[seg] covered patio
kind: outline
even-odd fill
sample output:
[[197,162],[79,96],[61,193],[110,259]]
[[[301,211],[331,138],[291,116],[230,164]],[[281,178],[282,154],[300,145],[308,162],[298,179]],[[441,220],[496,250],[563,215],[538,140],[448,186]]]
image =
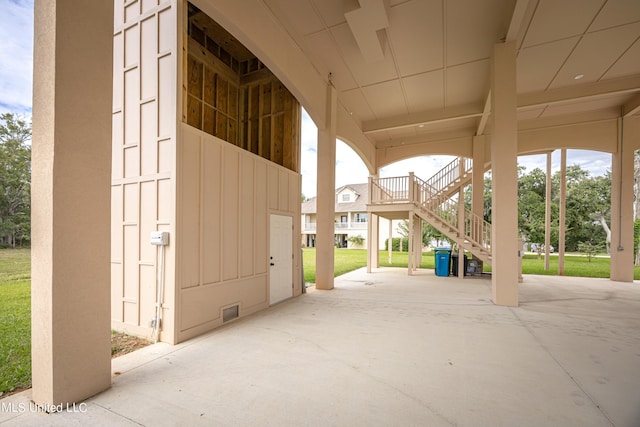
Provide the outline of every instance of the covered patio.
[[640,293],[636,283],[618,283],[607,279],[565,278],[527,275],[519,288],[521,298],[519,308],[492,305],[490,279],[436,278],[432,270],[419,270],[409,277],[404,269],[377,269],[370,275],[362,269],[336,278],[334,291],[315,290],[175,346],[161,343],[113,360],[111,389],[59,413],[48,415],[33,408],[29,390],[1,401],[14,411],[0,411],[0,424],[5,425],[311,425],[383,425],[604,426],[637,426],[640,421]]
[[[619,299],[606,300],[608,292],[632,286],[601,281],[606,316],[545,313],[560,302],[544,302],[541,315],[526,304],[560,297],[562,290],[544,285],[544,296],[531,300],[526,286],[518,287],[517,155],[581,148],[611,153],[611,281],[633,283],[633,154],[640,146],[640,9],[635,1],[597,0],[586,5],[540,0],[435,1],[215,0],[120,0],[101,2],[55,0],[35,2],[32,198],[32,400],[41,406],[75,403],[114,387],[90,401],[90,413],[114,416],[120,422],[195,418],[233,424],[311,420],[366,424],[384,421],[462,424],[486,417],[487,423],[517,419],[564,424],[569,415],[576,424],[597,423],[636,407],[628,382],[637,371],[637,308],[621,326]],[[344,140],[360,155],[375,180],[386,165],[413,156],[447,154],[473,160],[471,213],[483,216],[483,171],[492,165],[491,283],[431,285],[423,275],[405,279],[377,271],[375,275],[339,279],[336,293],[321,292],[269,308],[285,299],[301,295],[299,107],[304,107],[317,126],[317,195],[316,286],[324,291],[334,289],[334,247],[336,138]],[[109,329],[152,337],[179,347],[156,346],[139,368],[127,371],[110,360]],[[585,378],[569,369],[585,354]],[[628,350],[625,363],[606,341]],[[574,326],[598,351],[579,341]],[[600,386],[590,372],[603,372]]]

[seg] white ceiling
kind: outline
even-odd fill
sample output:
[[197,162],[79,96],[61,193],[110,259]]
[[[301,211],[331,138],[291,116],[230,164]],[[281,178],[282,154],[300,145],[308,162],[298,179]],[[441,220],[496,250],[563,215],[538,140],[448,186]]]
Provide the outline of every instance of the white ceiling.
[[[634,97],[640,96],[640,0],[389,0],[263,0],[274,16],[302,49],[322,77],[331,74],[341,104],[359,122],[367,137],[379,147],[399,144],[407,138],[417,140],[432,133],[476,134],[489,92],[490,58],[494,45],[508,38],[516,41],[519,119],[529,121],[548,117],[565,115],[573,120],[581,113],[619,114],[624,103],[638,104]],[[367,39],[367,24],[373,33],[379,25],[380,6],[385,8],[387,27],[377,33],[379,37]],[[358,27],[345,19],[345,14],[363,18]],[[381,49],[382,59],[375,57],[375,51]]]

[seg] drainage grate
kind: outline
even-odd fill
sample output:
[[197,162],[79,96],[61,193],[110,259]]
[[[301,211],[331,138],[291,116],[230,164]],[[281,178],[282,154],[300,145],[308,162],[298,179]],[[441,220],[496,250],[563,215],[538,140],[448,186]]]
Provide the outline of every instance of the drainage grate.
[[236,318],[238,317],[239,313],[238,305],[237,305],[223,309],[223,323]]

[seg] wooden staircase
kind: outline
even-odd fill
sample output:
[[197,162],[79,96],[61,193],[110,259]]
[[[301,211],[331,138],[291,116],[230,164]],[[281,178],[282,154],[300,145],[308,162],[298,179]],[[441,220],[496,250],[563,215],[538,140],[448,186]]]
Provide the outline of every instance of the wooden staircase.
[[451,199],[453,195],[459,192],[460,188],[468,184],[471,180],[472,164],[471,159],[456,158],[433,176],[429,180],[425,181],[411,174],[407,177],[383,178],[371,179],[370,186],[370,205],[374,206],[380,204],[409,204],[412,208],[413,213],[424,220],[453,241],[462,248],[487,264],[491,265],[491,224],[463,207],[461,212],[458,200]]

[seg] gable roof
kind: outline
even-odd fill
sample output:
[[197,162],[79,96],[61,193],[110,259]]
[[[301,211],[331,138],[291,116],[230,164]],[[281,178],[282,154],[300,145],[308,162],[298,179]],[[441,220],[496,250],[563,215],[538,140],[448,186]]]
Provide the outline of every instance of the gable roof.
[[[334,209],[336,213],[345,212],[366,212],[368,201],[368,183],[361,183],[359,184],[348,184],[336,189]],[[301,213],[306,214],[315,214],[317,211],[317,198],[314,197],[302,203]],[[338,194],[344,190],[349,189],[353,192],[358,195],[355,201],[347,202],[338,202]]]

